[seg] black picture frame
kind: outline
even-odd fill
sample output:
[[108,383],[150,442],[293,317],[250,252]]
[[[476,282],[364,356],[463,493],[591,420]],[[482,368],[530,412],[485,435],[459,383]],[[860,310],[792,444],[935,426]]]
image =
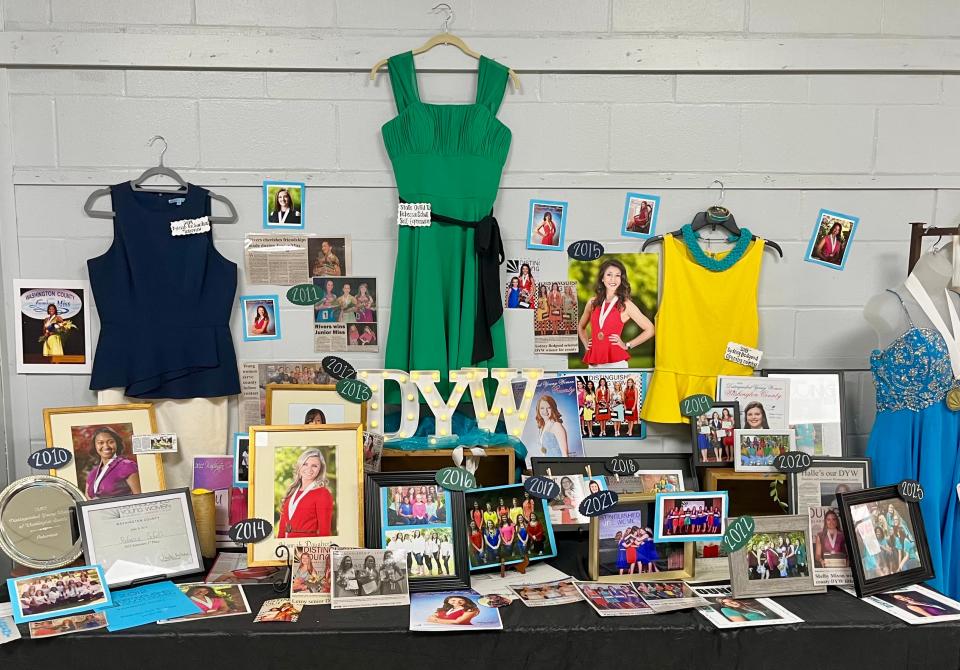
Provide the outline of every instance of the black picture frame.
[[[740,410],[740,403],[737,401],[716,401],[708,412],[694,417],[690,417],[691,435],[691,444],[693,463],[696,468],[713,467],[734,467],[735,457],[725,461],[703,461],[701,457],[698,439],[699,435],[697,421],[700,417],[711,414],[715,411],[722,413],[722,409],[731,409],[734,421],[734,429],[741,429]],[[730,450],[737,448],[735,443]]]
[[[834,375],[838,377],[838,395],[839,401],[840,423],[841,457],[849,456],[850,448],[846,433],[846,417],[844,375],[844,371],[840,369],[793,369],[771,368],[761,370],[761,376],[766,377],[773,375],[791,376],[808,375]],[[790,407],[793,407],[793,391],[791,385],[791,397]],[[797,449],[802,450],[798,445]]]
[[[191,566],[172,572],[164,572],[159,569],[155,573],[121,581],[107,581],[108,586],[113,588],[158,581],[191,574],[204,573],[205,569],[192,503],[191,490],[185,487],[125,496],[92,499],[77,503],[77,520],[83,545],[84,559],[90,565],[101,563],[96,558],[96,547],[92,539],[84,510],[88,508],[107,506],[112,508],[145,503],[156,498],[174,496],[182,500],[182,507],[186,510],[189,527],[187,532],[196,560]],[[105,566],[104,574],[109,570]]]
[[[467,545],[467,532],[464,523],[466,512],[463,492],[445,490],[450,496],[450,507],[448,514],[452,531],[452,541],[454,548],[454,563],[457,575],[409,579],[409,588],[411,593],[470,589],[470,568]],[[380,497],[381,489],[394,486],[408,486],[433,485],[438,486],[435,477],[437,471],[409,471],[407,472],[389,472],[367,473],[364,494],[364,535],[368,548],[378,549],[382,548],[382,527]]]
[[[848,493],[838,494],[838,503],[854,580],[855,589],[858,597],[862,597],[924,582],[935,576],[919,503],[907,501],[900,497],[897,486],[887,486]],[[904,504],[909,514],[913,537],[920,565],[916,568],[870,579],[866,576],[857,541],[857,532],[852,513],[853,506],[881,502],[895,500]]]
[[[531,463],[533,475],[546,475],[549,468],[551,475],[583,474],[585,476],[606,476],[609,482],[614,476],[606,470],[605,463],[612,457],[531,457]],[[684,478],[684,490],[695,491],[699,489],[699,481],[692,454],[686,453],[623,453],[616,456],[636,460],[640,470],[680,470]],[[590,466],[589,472],[586,466]]]
[[[864,470],[865,476],[862,480],[862,489],[869,489],[873,486],[872,471],[872,460],[868,457],[834,457],[812,456],[810,469],[825,467],[832,467]],[[808,510],[799,508],[800,481],[803,477],[803,473],[789,473],[789,502],[791,514],[805,514]]]

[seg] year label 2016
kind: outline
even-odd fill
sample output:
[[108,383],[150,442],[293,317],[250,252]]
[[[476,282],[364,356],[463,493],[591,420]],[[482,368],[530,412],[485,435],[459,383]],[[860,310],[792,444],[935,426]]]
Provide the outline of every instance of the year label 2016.
[[621,457],[614,457],[607,460],[604,465],[607,471],[613,474],[625,476],[632,476],[639,470],[639,466],[635,460]]
[[600,491],[590,495],[581,502],[578,509],[581,515],[589,517],[598,516],[603,514],[609,511],[617,505],[619,497],[614,491]]
[[558,496],[560,492],[560,487],[557,482],[549,478],[541,476],[534,476],[526,479],[523,484],[525,490],[531,494],[531,496],[542,499],[552,500]]
[[901,498],[910,502],[920,502],[924,496],[924,492],[921,484],[915,480],[902,480],[898,486],[898,492]]
[[680,405],[680,412],[683,416],[690,417],[694,417],[702,415],[709,411],[713,406],[713,399],[704,394],[696,394],[682,399]]
[[342,379],[336,383],[336,390],[339,396],[350,402],[357,403],[362,403],[368,401],[372,396],[372,391],[368,385],[362,381],[354,379]]
[[272,535],[273,527],[269,521],[259,518],[250,518],[239,522],[230,527],[228,534],[230,540],[240,544],[249,544],[259,542]]
[[72,454],[69,450],[59,447],[42,448],[30,454],[27,460],[30,468],[37,469],[54,469],[63,467],[72,460]]
[[355,379],[357,374],[354,367],[345,360],[337,356],[329,355],[322,358],[321,365],[324,371],[330,376],[337,380],[350,379]]
[[805,452],[791,451],[777,456],[774,460],[774,466],[778,472],[785,473],[800,473],[809,469],[812,464],[811,456]]
[[738,518],[728,526],[727,530],[724,534],[722,542],[725,548],[728,553],[736,551],[746,545],[746,544],[754,534],[755,526],[754,519],[750,516],[745,515]]
[[603,245],[596,241],[590,240],[582,240],[571,243],[568,247],[567,251],[570,258],[580,261],[592,261],[601,257],[604,253],[604,249]]
[[286,294],[288,300],[293,304],[305,306],[312,306],[323,299],[323,292],[318,285],[311,284],[300,284],[290,287]]
[[441,486],[446,489],[454,491],[465,491],[477,488],[477,482],[474,475],[464,468],[454,467],[448,467],[440,470],[436,473],[435,478],[436,482]]

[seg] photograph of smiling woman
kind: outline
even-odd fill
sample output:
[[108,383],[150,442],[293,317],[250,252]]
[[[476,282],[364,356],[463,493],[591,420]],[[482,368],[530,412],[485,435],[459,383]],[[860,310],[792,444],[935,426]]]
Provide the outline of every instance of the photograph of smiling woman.
[[117,432],[111,428],[105,426],[97,429],[91,439],[90,453],[95,464],[87,475],[85,492],[88,499],[121,496],[142,493],[137,461],[124,457],[124,441]]

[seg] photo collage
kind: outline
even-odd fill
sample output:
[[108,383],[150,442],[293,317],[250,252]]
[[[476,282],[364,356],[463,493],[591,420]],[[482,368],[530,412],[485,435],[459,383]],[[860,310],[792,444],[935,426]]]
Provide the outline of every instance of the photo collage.
[[410,580],[456,575],[456,566],[453,553],[453,528],[450,516],[451,504],[449,491],[435,484],[428,485],[384,487],[380,489],[381,521],[381,546],[392,552],[394,559],[405,563]]

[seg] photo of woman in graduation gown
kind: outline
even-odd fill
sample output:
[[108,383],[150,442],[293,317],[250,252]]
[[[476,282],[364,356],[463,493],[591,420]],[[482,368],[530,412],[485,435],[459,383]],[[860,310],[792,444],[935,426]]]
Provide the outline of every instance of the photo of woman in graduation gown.
[[298,458],[294,470],[293,482],[286,491],[280,503],[280,517],[277,529],[277,538],[316,537],[333,535],[332,528],[334,513],[334,498],[328,485],[326,461],[318,448],[306,448]]

